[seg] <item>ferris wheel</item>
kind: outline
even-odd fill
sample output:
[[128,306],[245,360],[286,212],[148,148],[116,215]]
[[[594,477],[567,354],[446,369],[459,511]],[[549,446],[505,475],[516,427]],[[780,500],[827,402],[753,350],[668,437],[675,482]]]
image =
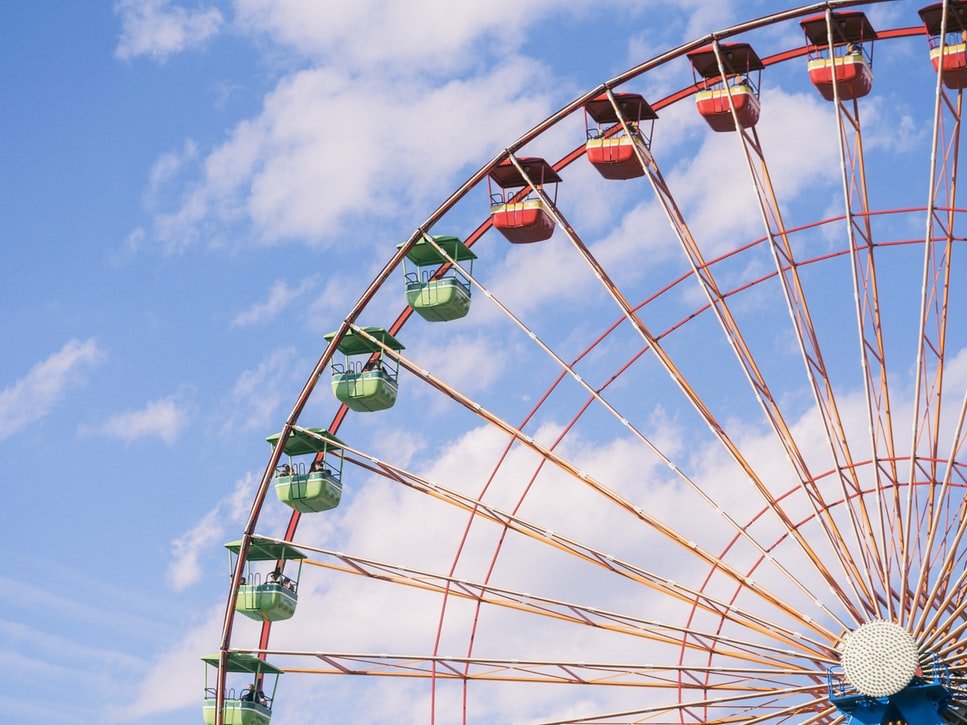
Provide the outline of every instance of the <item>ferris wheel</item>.
[[694,39],[590,89],[511,144],[458,188],[400,244],[333,331],[287,419],[269,437],[269,458],[244,531],[230,545],[231,576],[222,639],[208,664],[204,713],[209,724],[268,723],[290,697],[330,703],[331,721],[682,723],[967,723],[967,460],[967,334],[961,210],[956,200],[963,88],[967,86],[967,0],[918,6],[832,0],[784,11]]

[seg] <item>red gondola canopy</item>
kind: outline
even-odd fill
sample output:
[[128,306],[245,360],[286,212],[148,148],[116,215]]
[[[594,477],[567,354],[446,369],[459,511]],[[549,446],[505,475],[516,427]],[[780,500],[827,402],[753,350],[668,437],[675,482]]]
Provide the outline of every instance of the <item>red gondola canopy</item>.
[[[833,44],[864,42],[875,40],[877,36],[876,32],[863,12],[859,11],[832,12]],[[818,46],[829,46],[825,13],[803,19],[800,24],[809,42]]]
[[[967,31],[967,0],[950,0],[947,22],[947,32],[962,32]],[[930,5],[919,10],[919,14],[929,34],[935,36],[940,34],[941,30],[943,2]]]
[[[722,43],[719,48],[726,74],[743,74],[753,71],[762,70],[764,66],[761,60],[749,44],[743,43],[726,44]],[[714,78],[720,75],[717,60],[712,46],[707,46],[686,54],[698,74],[705,78]]]
[[[545,159],[536,157],[519,157],[517,161],[531,181],[536,185],[561,182],[561,178],[554,169]],[[490,171],[490,178],[499,186],[503,188],[510,188],[528,186],[528,183],[509,159],[505,159]]]
[[[658,118],[657,114],[640,94],[632,93],[615,93],[614,97],[623,117],[628,121],[654,120]],[[586,103],[584,107],[589,116],[599,124],[618,123],[618,117],[606,93],[602,93]]]

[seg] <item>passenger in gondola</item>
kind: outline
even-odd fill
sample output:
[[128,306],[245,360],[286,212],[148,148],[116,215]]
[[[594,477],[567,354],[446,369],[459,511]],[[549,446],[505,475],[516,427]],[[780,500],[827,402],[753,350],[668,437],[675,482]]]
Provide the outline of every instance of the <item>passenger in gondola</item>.
[[310,467],[310,473],[315,472],[321,472],[325,470],[324,468],[323,461],[320,459],[313,462]]
[[851,55],[857,55],[862,56],[863,52],[862,46],[857,43],[851,43],[848,47],[848,53]]
[[247,702],[252,702],[263,706],[267,706],[267,698],[262,690],[254,685],[250,685],[243,690],[240,696],[240,700]]
[[280,575],[279,570],[274,570],[268,574],[266,578],[267,583],[272,584],[279,583]]
[[287,462],[280,467],[279,472],[279,476],[288,476],[292,475],[292,471],[291,467]]

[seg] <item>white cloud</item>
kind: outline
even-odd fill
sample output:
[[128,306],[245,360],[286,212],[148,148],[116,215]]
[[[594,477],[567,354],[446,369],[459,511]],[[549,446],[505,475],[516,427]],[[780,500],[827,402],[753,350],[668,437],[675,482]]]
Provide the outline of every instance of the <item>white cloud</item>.
[[[483,74],[437,86],[417,79],[392,84],[385,78],[357,80],[328,68],[305,69],[283,79],[266,98],[260,115],[237,125],[227,141],[204,159],[202,177],[186,193],[175,209],[155,217],[155,234],[169,251],[176,251],[207,234],[214,224],[250,223],[263,244],[294,238],[317,244],[334,242],[339,225],[353,219],[365,228],[376,219],[388,219],[405,209],[424,206],[448,190],[453,176],[472,160],[488,157],[504,142],[543,117],[551,105],[547,93],[533,93],[543,69],[538,63],[513,57]],[[500,115],[492,113],[496,106],[506,110]]]
[[[216,649],[224,609],[221,603],[202,613],[204,618],[195,618],[181,640],[155,658],[135,689],[134,697],[128,699],[127,704],[110,708],[111,721],[128,722],[154,713],[167,712],[197,705],[200,690],[199,677],[202,667],[199,661],[200,656]],[[227,539],[237,532],[246,518],[260,478],[250,471],[236,481],[231,492],[223,497],[189,529],[171,542],[172,557],[166,572],[166,579],[175,591],[182,591],[211,573],[205,571],[205,559]],[[250,635],[256,624],[240,618],[234,625],[239,637]],[[267,512],[262,518],[262,531],[271,530],[271,523],[280,517]],[[218,557],[223,566],[225,558]]]
[[891,95],[874,97],[864,102],[863,109],[864,138],[863,136],[864,151],[868,153],[875,149],[886,155],[890,154],[908,153],[915,150],[922,149],[930,143],[932,125],[918,122],[913,114],[913,110],[904,100]]
[[[430,653],[440,604],[438,595],[309,566],[302,575],[299,608],[291,625],[274,628],[272,646],[280,649]],[[689,585],[702,580],[710,567],[551,465],[537,473],[539,457],[515,445],[492,481],[485,500],[506,510],[514,506],[531,478],[537,475],[519,516]],[[361,468],[346,468],[344,505],[324,515],[303,517],[297,540],[441,573],[447,572],[468,515],[378,477],[366,478]],[[734,532],[637,442],[624,434],[599,444],[572,432],[557,452],[709,551],[720,552]],[[510,533],[491,583],[677,625],[687,620],[688,605],[561,554],[554,546]],[[671,655],[652,641],[572,625],[485,605],[473,646],[478,656],[586,661],[668,662]],[[615,700],[641,705],[644,694],[635,688],[546,688],[474,683],[470,706],[475,718],[502,722],[529,713],[549,719],[573,714],[620,709]],[[658,410],[643,427],[726,510],[742,522],[751,520],[762,504],[747,478],[716,441],[693,447],[686,431]],[[420,458],[433,460],[420,474],[431,480],[474,495],[482,489],[506,446],[506,436],[492,427],[480,426],[435,444],[420,440]],[[418,686],[372,678],[334,678],[325,685],[333,707],[355,702],[355,718],[367,722],[386,721],[386,702],[398,703],[393,722],[425,722],[427,703]],[[133,708],[141,715],[188,704],[189,683],[174,670],[213,645],[217,637],[217,612],[204,627],[190,632],[159,660],[138,689]],[[774,435],[760,426],[730,420],[734,440],[763,480],[776,493],[794,486],[792,473]],[[179,539],[188,578],[199,575],[186,552],[208,549],[224,532],[222,522],[238,520],[252,492],[239,488]],[[287,676],[280,687],[276,716],[285,721],[310,721],[320,685],[313,678]],[[500,533],[499,527],[477,519],[470,533],[456,575],[481,581]],[[441,654],[464,655],[473,611],[468,603],[452,599],[443,630]],[[789,423],[810,463],[822,468],[829,455],[815,409]],[[766,561],[755,572],[756,582],[782,594],[787,604],[816,615],[816,606]],[[776,550],[777,558],[826,603],[832,598],[797,548],[787,542]],[[851,440],[865,441],[864,397],[856,393],[840,396],[840,408]],[[768,514],[748,529],[765,545],[782,538],[784,528]],[[785,624],[782,614],[745,592],[736,601],[741,608]],[[730,549],[725,560],[740,568],[753,561],[749,546],[741,542]],[[952,355],[950,388],[958,393],[967,354]],[[814,523],[802,527],[818,555],[832,561]],[[783,504],[796,521],[809,515],[802,497],[791,496]],[[152,694],[169,676],[179,691],[170,703]],[[734,592],[735,583],[722,577],[709,583],[707,591],[720,595]],[[560,427],[545,425],[532,433],[538,441],[554,440]],[[234,646],[251,646],[257,634],[238,632]],[[451,694],[443,684],[438,713],[449,712]],[[907,419],[909,403],[896,403],[897,416]],[[384,440],[387,461],[399,442]],[[692,624],[698,628],[708,624],[699,611]],[[404,441],[407,459],[414,445]]]
[[307,308],[306,325],[309,332],[327,334],[332,328],[332,321],[340,319],[345,313],[347,300],[356,299],[359,291],[371,280],[374,273],[369,268],[359,265],[343,271],[338,275],[329,276],[319,291],[314,294]]
[[[440,600],[418,591],[349,576],[316,576],[310,572],[300,590],[299,626],[274,629],[273,647],[301,649],[316,641],[330,651],[429,652]],[[467,516],[381,480],[351,482],[358,492],[345,508],[325,518],[305,517],[298,539],[318,542],[320,529],[326,531],[327,546],[440,572],[446,571]],[[588,541],[609,553],[643,563],[684,581],[701,575],[703,567],[674,546],[659,541],[649,529],[549,465],[538,478],[521,515],[565,535]],[[500,585],[673,622],[681,616],[678,603],[557,553],[553,547],[510,533],[494,581]],[[658,661],[656,646],[646,641],[573,626],[561,630],[553,621],[485,606],[476,640],[477,655],[586,661]],[[704,539],[723,533],[715,511],[695,506],[691,495],[667,479],[664,468],[640,446],[624,437],[601,447],[575,438],[558,451],[607,484],[614,485],[653,514],[671,519],[689,531],[701,531]],[[443,445],[439,456],[423,476],[474,494],[482,488],[507,439],[493,428],[481,427]],[[481,689],[472,689],[474,717],[502,721],[541,706],[549,713],[569,712],[575,698],[587,698],[598,704],[616,694],[602,690],[592,694],[552,688],[535,696],[536,686],[516,691],[503,686],[477,702]],[[508,510],[533,474],[539,458],[517,446],[503,463],[486,500]],[[358,719],[381,722],[383,694],[408,702],[395,721],[426,721],[426,700],[402,697],[392,682],[368,681]],[[471,531],[457,575],[480,580],[500,529],[479,520]],[[442,654],[464,654],[471,611],[467,603],[452,599],[443,634]],[[714,484],[717,496],[739,508],[748,507],[747,483],[738,476],[724,476],[721,457],[715,456],[705,474]],[[305,712],[315,684],[289,678],[278,714]],[[545,427],[534,435],[543,441],[555,437],[559,430]],[[340,616],[351,609],[353,617]]]
[[[123,668],[137,668],[142,662],[136,657],[123,652],[102,647],[92,647],[80,643],[74,638],[70,638],[37,629],[29,625],[0,618],[0,640],[10,647],[19,646],[33,657],[38,666],[67,670],[73,669],[76,674],[82,674],[84,669],[96,664],[110,663],[112,667]],[[72,667],[64,663],[72,663],[80,667]],[[9,580],[9,585],[16,586],[15,582]],[[108,673],[100,673],[107,679]]]
[[202,690],[199,679],[202,668],[200,657],[216,649],[224,609],[220,606],[215,606],[205,612],[205,619],[189,629],[179,642],[155,658],[148,672],[137,688],[132,692],[125,705],[108,708],[107,715],[111,722],[132,722],[151,714],[176,710],[193,706],[198,708],[195,712],[200,720],[200,707],[199,698]]
[[275,281],[269,291],[268,296],[264,301],[256,303],[234,317],[231,324],[235,327],[240,327],[267,322],[273,320],[293,302],[315,288],[318,282],[318,274],[304,279],[295,287],[284,279]]
[[170,0],[118,0],[114,11],[121,16],[122,32],[115,53],[119,59],[128,60],[147,54],[160,62],[172,55],[201,44],[219,32],[223,22],[222,14],[215,8],[199,8],[193,11],[181,6],[171,5]]
[[337,0],[323,4],[309,0],[235,0],[238,25],[249,32],[267,34],[279,43],[316,60],[333,61],[359,69],[375,69],[382,74],[447,73],[471,64],[473,54],[467,51],[475,42],[487,39],[506,52],[519,44],[528,25],[538,23],[548,11],[557,9],[560,4],[547,0],[535,0],[525,6],[510,0],[453,4],[443,0],[418,0],[397,4],[371,0]]
[[114,414],[101,424],[83,426],[79,429],[80,435],[98,435],[129,442],[145,438],[159,438],[170,445],[175,442],[188,423],[188,414],[176,395],[147,402],[143,408]]
[[85,372],[99,363],[105,355],[93,337],[85,341],[70,340],[60,350],[36,365],[23,377],[0,391],[0,441],[10,437],[30,424],[45,417],[61,398],[68,387],[81,381]]
[[176,591],[180,591],[200,580],[203,574],[200,559],[202,555],[210,551],[223,540],[230,525],[236,527],[242,522],[248,506],[251,502],[258,480],[254,474],[249,473],[237,481],[232,492],[224,497],[191,528],[171,543],[172,560],[167,569],[167,580]]
[[256,431],[264,432],[269,430],[283,401],[294,399],[304,366],[298,359],[294,348],[286,347],[272,353],[262,360],[256,368],[243,371],[238,377],[224,406],[225,412],[221,430],[241,432]]
[[[742,148],[734,133],[714,133],[709,131],[697,151],[685,166],[667,174],[669,186],[684,210],[687,223],[708,258],[736,245],[734,239],[752,238],[763,232],[761,217]],[[838,158],[834,135],[828,132],[835,124],[829,105],[823,103],[816,94],[790,93],[770,87],[762,100],[763,108],[757,130],[761,137],[764,155],[781,204],[786,206],[804,191],[813,190],[819,185],[832,185],[838,178]],[[811,144],[788,143],[788,138],[810,138]],[[694,179],[707,179],[709,183],[695,184]]]
[[[73,721],[100,721],[98,697],[110,700],[123,697],[124,679],[136,677],[144,672],[144,663],[139,657],[110,648],[111,642],[102,642],[100,646],[89,646],[78,642],[79,634],[68,626],[64,630],[70,634],[62,636],[19,622],[0,619],[0,645],[6,666],[10,668],[5,683],[5,691],[14,695],[12,703],[0,695],[0,704],[10,716],[21,722],[65,723]],[[66,718],[63,703],[37,693],[37,683],[47,683],[50,692],[69,683],[77,694],[71,706],[71,718]],[[24,696],[25,692],[34,696]]]
[[[751,239],[763,232],[762,222],[744,156],[735,134],[718,134],[706,129],[692,103],[683,103],[663,112],[659,139],[654,148],[655,158],[692,233],[708,260],[735,244],[735,239]],[[795,201],[802,193],[833,185],[838,178],[838,157],[833,137],[816,132],[835,123],[827,105],[808,94],[791,94],[771,88],[758,128],[771,175],[783,206]],[[550,242],[534,245],[522,245],[505,257],[490,288],[515,314],[526,315],[553,301],[564,304],[599,284],[559,229]],[[618,193],[610,196],[614,221],[603,237],[590,244],[591,251],[621,288],[628,288],[660,263],[680,257],[679,244],[650,186],[642,190],[646,200],[627,209]],[[585,194],[563,203],[567,217],[595,216],[594,202],[589,210]],[[566,181],[587,177],[603,186],[585,166],[567,170]],[[813,145],[790,144],[779,133],[819,139]],[[693,145],[682,157],[676,153],[685,142]],[[593,236],[584,234],[584,242],[592,242]],[[667,160],[681,158],[679,165]]]
[[156,193],[159,188],[182,170],[190,162],[196,159],[198,153],[197,144],[190,139],[185,141],[182,150],[165,153],[158,157],[151,169],[149,175],[149,194]]
[[[456,334],[449,338],[446,343],[423,347],[414,361],[444,382],[466,394],[472,394],[478,391],[489,389],[504,371],[509,356],[494,355],[493,351],[505,342],[487,338],[482,335]],[[421,390],[427,390],[426,386],[421,386]]]
[[147,234],[143,226],[137,226],[129,233],[116,249],[109,250],[106,255],[107,262],[113,267],[117,268],[125,261],[135,256],[144,245]]

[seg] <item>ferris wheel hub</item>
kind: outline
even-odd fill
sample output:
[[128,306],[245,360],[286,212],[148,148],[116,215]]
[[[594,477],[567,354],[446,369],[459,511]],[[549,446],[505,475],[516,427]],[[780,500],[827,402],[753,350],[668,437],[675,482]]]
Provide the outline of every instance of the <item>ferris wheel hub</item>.
[[841,661],[845,680],[863,694],[870,697],[886,697],[896,694],[906,687],[917,673],[919,662],[919,652],[913,636],[897,623],[878,620],[863,624],[844,638],[841,648]]

